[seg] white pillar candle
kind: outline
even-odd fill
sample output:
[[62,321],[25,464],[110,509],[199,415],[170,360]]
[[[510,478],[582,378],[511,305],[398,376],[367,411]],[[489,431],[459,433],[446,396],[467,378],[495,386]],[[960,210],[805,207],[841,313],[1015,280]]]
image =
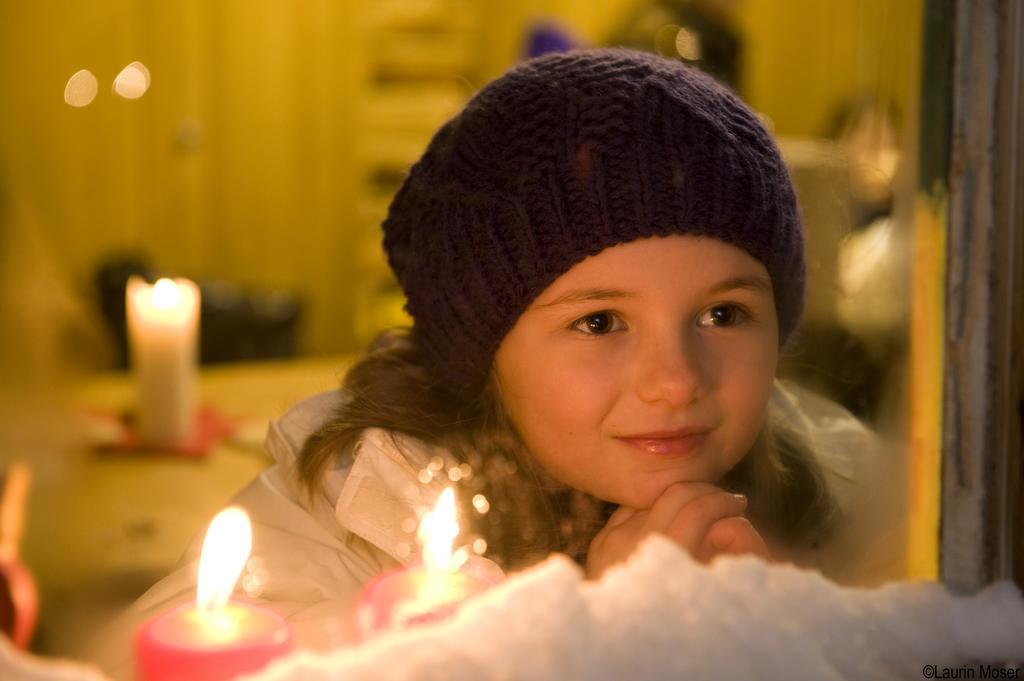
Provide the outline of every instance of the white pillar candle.
[[130,277],[126,291],[126,308],[131,360],[138,391],[137,426],[140,440],[145,444],[173,447],[188,442],[195,434],[196,418],[197,349],[199,324],[200,296],[197,284],[186,279],[160,279],[152,286],[139,277]]

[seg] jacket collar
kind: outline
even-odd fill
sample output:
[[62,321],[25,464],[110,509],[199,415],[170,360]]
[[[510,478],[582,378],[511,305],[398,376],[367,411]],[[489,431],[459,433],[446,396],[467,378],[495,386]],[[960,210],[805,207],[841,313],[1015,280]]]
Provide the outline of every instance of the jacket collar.
[[[342,539],[346,531],[360,536],[405,566],[419,561],[415,531],[423,514],[433,508],[445,486],[443,480],[424,472],[433,469],[443,474],[455,463],[447,453],[409,436],[379,428],[368,428],[363,431],[352,452],[340,452],[325,473],[319,491],[308,510],[336,536]],[[265,448],[287,474],[295,500],[304,499],[295,473],[298,455],[306,439],[333,416],[344,398],[340,390],[318,394],[299,402],[269,426]]]

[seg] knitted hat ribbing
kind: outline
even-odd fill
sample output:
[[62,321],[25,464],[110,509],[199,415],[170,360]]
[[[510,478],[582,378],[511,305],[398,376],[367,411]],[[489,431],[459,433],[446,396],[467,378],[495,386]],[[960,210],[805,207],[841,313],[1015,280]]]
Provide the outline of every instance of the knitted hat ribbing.
[[440,128],[395,195],[383,225],[383,244],[389,263],[408,299],[405,308],[414,320],[413,335],[437,381],[452,394],[467,399],[479,395],[500,342],[537,295],[574,264],[613,245],[645,237],[684,234],[711,236],[742,248],[764,264],[773,282],[781,346],[796,326],[804,306],[805,271],[802,230],[790,178],[775,144],[751,110],[730,91],[692,66],[625,48],[603,48],[545,55],[521,63],[480,90],[458,115]]

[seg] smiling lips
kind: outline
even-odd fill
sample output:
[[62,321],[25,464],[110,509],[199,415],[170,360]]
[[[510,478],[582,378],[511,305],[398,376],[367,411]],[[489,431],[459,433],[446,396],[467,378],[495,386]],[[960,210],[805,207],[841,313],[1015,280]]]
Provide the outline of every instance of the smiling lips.
[[616,438],[640,450],[661,456],[682,456],[692,453],[703,444],[710,429],[702,427],[693,427],[674,431],[660,431]]

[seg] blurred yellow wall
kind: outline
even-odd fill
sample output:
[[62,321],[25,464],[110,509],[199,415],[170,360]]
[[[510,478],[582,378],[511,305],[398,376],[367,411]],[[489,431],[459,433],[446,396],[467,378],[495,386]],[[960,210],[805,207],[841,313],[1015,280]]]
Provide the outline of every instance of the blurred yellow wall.
[[[346,55],[346,39],[353,29],[340,4],[332,2],[208,2],[197,0],[163,3],[104,0],[100,2],[5,3],[0,26],[0,89],[8,105],[0,108],[0,164],[40,216],[50,245],[78,285],[85,287],[99,258],[115,250],[140,248],[160,267],[196,277],[222,277],[244,284],[287,288],[307,297],[311,304],[307,347],[330,349],[329,337],[344,337],[344,326],[337,325],[324,294],[336,295],[347,284],[348,245],[343,212],[352,202],[351,168],[344,149],[351,144],[346,103],[352,93],[353,65]],[[147,64],[153,76],[152,88],[142,99],[130,101],[111,94],[111,82],[121,68],[135,59]],[[79,68],[89,68],[100,80],[100,91],[93,104],[76,110],[62,101],[64,82]]]
[[907,114],[911,89],[919,86],[917,53],[920,49],[923,5],[921,0],[743,0],[737,15],[746,41],[744,56],[744,94],[749,103],[772,120],[775,134],[789,136],[817,136],[823,134],[837,104],[849,97],[870,92],[884,101],[895,102],[903,115]]
[[[224,278],[244,285],[281,288],[301,295],[308,304],[301,338],[304,353],[325,353],[358,349],[376,327],[401,320],[400,299],[381,294],[390,278],[379,249],[379,226],[389,195],[375,180],[383,171],[400,174],[416,157],[432,133],[483,82],[501,73],[518,58],[527,22],[542,16],[560,18],[586,43],[600,43],[636,0],[358,0],[181,0],[171,3],[134,0],[56,1],[43,3],[4,3],[0,8],[0,177],[37,214],[42,238],[74,283],[85,290],[98,259],[114,251],[137,248],[149,254],[157,266],[191,277]],[[748,40],[745,95],[773,119],[777,133],[807,135],[819,131],[839,98],[865,88],[899,99],[906,97],[908,52],[918,45],[920,1],[745,0],[740,19]],[[113,76],[134,59],[147,64],[153,77],[151,90],[139,100],[127,101],[110,92]],[[63,83],[79,68],[89,68],[100,80],[100,91],[92,105],[77,110],[62,102]],[[416,78],[415,68],[437,68],[443,79]],[[400,85],[380,86],[381,72]]]

